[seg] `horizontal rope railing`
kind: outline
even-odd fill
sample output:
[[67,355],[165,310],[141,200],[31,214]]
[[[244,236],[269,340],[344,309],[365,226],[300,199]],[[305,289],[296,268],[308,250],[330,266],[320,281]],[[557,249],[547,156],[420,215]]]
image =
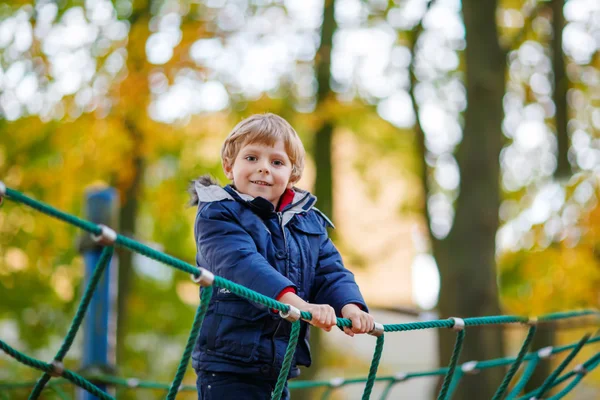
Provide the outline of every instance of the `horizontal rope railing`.
[[[115,232],[111,229],[79,218],[63,212],[7,187],[0,181],[0,200],[4,197],[31,207],[41,212],[78,227],[92,234],[94,239],[110,250],[114,244],[141,254],[175,268],[191,274],[194,281],[208,288],[202,291],[202,296],[191,331],[174,380],[168,388],[167,400],[173,400],[179,391],[186,389],[181,383],[189,362],[192,347],[201,325],[212,294],[212,285],[226,289],[240,296],[281,312],[281,316],[293,322],[293,327],[285,357],[273,395],[273,400],[278,400],[284,387],[291,364],[299,332],[297,319],[311,320],[312,316],[307,312],[302,312],[268,297],[175,258]],[[383,349],[384,333],[437,328],[451,328],[457,331],[457,339],[449,367],[426,373],[432,375],[446,375],[438,399],[443,400],[449,398],[465,372],[465,363],[455,374],[465,335],[464,327],[521,323],[533,325],[586,316],[600,316],[600,312],[596,310],[584,310],[555,313],[535,318],[516,316],[499,316],[468,318],[464,319],[454,317],[449,319],[385,325],[377,323],[373,333],[378,339],[362,399],[368,399],[375,381],[384,379],[375,377]],[[62,360],[73,341],[89,303],[89,299],[102,272],[102,268],[98,267],[93,280],[88,285],[84,297],[80,303],[75,317],[61,348],[50,364],[27,356],[0,340],[0,347],[5,353],[26,365],[45,373],[35,384],[29,399],[36,399],[47,384],[60,395],[55,382],[49,382],[51,377],[61,377],[104,400],[112,398],[86,379],[63,367]],[[502,359],[469,363],[471,370],[501,365],[502,360],[513,365],[497,393],[503,393],[507,388],[520,363],[535,355],[525,355],[535,329],[532,328],[516,359]],[[553,373],[539,390],[542,394],[563,379],[558,377],[571,359],[568,359]],[[586,337],[579,342],[571,353],[571,358],[585,345],[596,342],[598,337],[590,340]],[[338,327],[351,327],[351,321],[343,318],[337,318]],[[112,254],[112,249],[102,257],[103,264],[108,263]],[[422,373],[410,375],[405,373],[403,381],[409,377],[426,376]],[[384,394],[388,393],[395,381],[391,381]],[[595,360],[587,368],[593,368],[598,364]],[[0,383],[0,388],[7,387]]]

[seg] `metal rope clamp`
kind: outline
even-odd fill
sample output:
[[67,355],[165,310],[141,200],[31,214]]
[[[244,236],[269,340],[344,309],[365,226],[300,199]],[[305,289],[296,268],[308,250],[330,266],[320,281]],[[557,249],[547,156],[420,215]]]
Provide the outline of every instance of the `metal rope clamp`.
[[394,375],[394,381],[396,382],[400,382],[405,381],[408,377],[407,373],[401,372],[399,372]]
[[299,320],[301,316],[301,313],[299,309],[295,307],[288,304],[286,304],[289,308],[287,312],[281,311],[280,312],[280,317],[290,322],[295,322]]
[[374,323],[374,327],[368,334],[372,336],[379,337],[383,335],[384,333],[384,325],[376,322]]
[[60,377],[63,375],[64,371],[64,364],[60,361],[55,359],[49,364],[51,367],[51,371],[48,372],[49,375],[53,377]]
[[462,364],[461,369],[465,374],[473,375],[478,373],[481,371],[480,370],[476,368],[479,362],[475,361],[470,361]]
[[573,370],[573,372],[582,376],[585,376],[588,372],[588,370],[581,364],[577,364]]
[[336,378],[332,378],[329,382],[329,386],[333,388],[336,388],[341,386],[345,383],[345,379],[341,377],[334,377]]
[[527,325],[532,326],[537,326],[539,321],[537,317],[529,317],[527,321],[526,322]]
[[540,359],[549,359],[553,352],[553,347],[551,346],[547,346],[549,347],[545,347],[537,351],[537,354]]
[[3,200],[6,195],[6,193],[7,189],[5,184],[1,181],[0,182],[0,206],[3,202]]
[[112,245],[116,242],[117,238],[117,233],[112,229],[104,225],[98,225],[101,229],[100,235],[91,234],[91,236],[94,241],[102,245],[107,246]]
[[191,273],[191,278],[193,282],[200,285],[201,286],[205,287],[210,286],[213,284],[214,280],[214,274],[207,270],[203,268],[199,268],[200,272],[200,275],[192,274]]
[[136,388],[138,387],[140,383],[139,379],[135,378],[130,378],[126,380],[126,383],[127,387],[132,388]]
[[465,326],[465,323],[463,319],[455,317],[452,317],[448,319],[451,320],[454,322],[453,326],[450,328],[457,332],[463,331]]

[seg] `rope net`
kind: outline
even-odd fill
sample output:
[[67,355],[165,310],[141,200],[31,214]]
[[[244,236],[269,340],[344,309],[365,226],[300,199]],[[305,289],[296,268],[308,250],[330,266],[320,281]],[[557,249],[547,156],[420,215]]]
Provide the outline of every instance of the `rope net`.
[[[69,382],[104,400],[115,399],[92,383],[131,388],[166,390],[166,400],[174,400],[179,392],[196,390],[195,386],[181,384],[188,366],[194,344],[202,323],[215,286],[226,289],[242,297],[279,311],[292,325],[288,346],[272,398],[280,400],[291,365],[300,329],[299,319],[308,320],[313,318],[309,312],[296,312],[289,306],[197,267],[163,253],[113,231],[107,227],[84,220],[56,209],[5,186],[0,181],[0,202],[4,198],[30,207],[88,232],[104,247],[93,274],[87,285],[74,317],[60,347],[52,361],[48,363],[31,357],[19,351],[0,339],[0,349],[19,362],[43,373],[36,382],[0,382],[0,399],[9,397],[12,389],[32,388],[29,399],[37,399],[45,388],[52,390],[62,399],[70,398],[60,387]],[[376,329],[369,334],[377,337],[371,365],[366,378],[347,379],[337,378],[326,381],[290,381],[289,389],[326,388],[322,398],[326,400],[335,389],[346,385],[364,384],[363,400],[369,399],[375,382],[385,382],[385,387],[380,398],[385,400],[395,384],[416,378],[443,375],[444,379],[437,400],[450,399],[463,376],[483,369],[509,366],[508,371],[492,399],[541,399],[553,388],[568,382],[561,391],[549,398],[560,399],[573,390],[586,374],[600,365],[600,352],[596,352],[589,359],[563,374],[569,364],[582,348],[600,342],[600,335],[585,335],[576,343],[560,347],[549,347],[528,353],[538,323],[545,323],[588,316],[593,316],[598,324],[599,310],[581,310],[548,314],[537,318],[517,316],[496,316],[473,318],[455,318],[399,324],[376,324]],[[191,274],[193,281],[203,286],[201,297],[184,351],[172,382],[167,384],[131,378],[127,379],[108,375],[88,375],[84,377],[64,367],[63,360],[69,350],[82,323],[95,290],[114,253],[114,246],[122,247],[138,253],[172,267]],[[376,376],[384,346],[385,333],[437,328],[449,328],[457,332],[454,351],[447,367],[423,372],[401,373],[390,376]],[[484,361],[472,361],[459,365],[458,361],[466,336],[466,327],[504,324],[528,324],[530,328],[517,356]],[[568,352],[567,356],[538,389],[522,395],[523,389],[541,360],[562,352]],[[525,367],[519,379],[507,394],[511,382],[517,371],[524,363]],[[351,321],[343,318],[337,318],[337,327],[351,327]]]

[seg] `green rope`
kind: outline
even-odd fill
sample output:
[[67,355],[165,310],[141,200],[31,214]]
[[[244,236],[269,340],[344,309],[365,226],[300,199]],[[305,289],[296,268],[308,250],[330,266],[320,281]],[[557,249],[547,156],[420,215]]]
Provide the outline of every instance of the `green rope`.
[[461,352],[464,339],[465,335],[465,331],[464,329],[458,332],[456,341],[455,345],[446,376],[445,376],[443,384],[439,394],[437,400],[445,400],[455,371],[457,362]]
[[178,367],[176,375],[172,383],[166,398],[168,400],[174,400],[180,388],[181,383],[185,374],[193,348],[206,313],[208,308],[209,303],[213,293],[213,286],[202,288],[201,293],[200,305],[198,306],[191,331],[189,335],[185,349]]
[[331,386],[330,386],[326,388],[326,389],[323,393],[321,397],[321,400],[325,400],[329,399],[330,396],[333,391],[334,391],[335,387]]
[[300,329],[300,321],[296,321],[292,323],[292,327],[288,344],[282,365],[279,374],[277,382],[272,395],[272,400],[280,400],[283,391],[287,380],[293,359],[298,340]]
[[[583,364],[583,368],[588,371],[592,371],[600,362],[600,353],[598,353],[589,359]],[[578,373],[574,371],[570,371],[570,372],[566,374],[555,380],[552,384],[550,388],[551,389],[560,385],[571,378]],[[538,394],[541,389],[537,389],[519,398],[519,400],[529,400],[533,397],[534,398],[538,398]],[[565,390],[561,391],[563,396],[569,393]],[[570,390],[572,390],[573,386]]]
[[509,384],[512,379],[520,366],[526,354],[532,340],[536,332],[536,326],[531,326],[515,361],[511,366],[509,370],[495,394],[491,400],[501,400],[508,387]]
[[[111,246],[104,248],[96,265],[94,271],[86,288],[83,296],[67,334],[59,350],[55,356],[55,360],[62,362],[64,358],[71,346],[80,327],[92,298],[95,290],[102,276],[104,271],[109,264],[113,254],[114,248]],[[33,400],[38,398],[47,382],[51,379],[51,374],[44,373],[30,394],[29,400]]]
[[506,400],[510,400],[515,398],[522,391],[529,380],[533,374],[540,360],[539,356],[530,360],[527,365],[521,377],[518,382],[513,389],[506,398]]
[[378,336],[374,353],[371,364],[367,381],[365,388],[363,393],[362,400],[369,400],[374,384],[377,372],[383,349],[384,343],[384,339],[385,335],[381,334],[383,335]]
[[[53,367],[49,364],[27,356],[19,352],[8,345],[4,341],[0,340],[0,349],[4,351],[8,355],[14,358],[23,364],[47,373],[51,373],[53,371]],[[69,370],[65,369],[62,376],[76,385],[99,397],[103,400],[114,400],[113,398],[79,375]]]
[[462,378],[465,374],[461,368],[458,368],[455,372],[448,389],[448,391],[446,395],[446,398],[451,399]]
[[380,400],[386,400],[389,394],[394,386],[397,382],[396,380],[390,380],[389,382],[384,389],[380,397]]
[[544,382],[535,397],[541,398],[550,388],[552,384],[560,374],[583,347],[590,337],[587,333],[578,343],[576,347],[572,350],[558,367],[551,374]]
[[[477,364],[478,370],[513,363],[494,399],[498,400],[504,392],[523,360],[531,360],[523,376],[511,394],[518,394],[529,377],[539,360],[537,354],[525,354],[533,333],[532,328],[516,359],[507,358],[484,361]],[[44,213],[71,224],[96,235],[101,233],[100,226],[60,211],[50,206],[32,199],[14,190],[7,188],[6,198],[20,202]],[[449,367],[427,372],[406,374],[402,379],[446,374],[438,399],[444,400],[452,393],[462,375],[462,369],[455,376],[455,370],[462,347],[465,334],[464,330],[459,332]],[[197,276],[202,272],[196,267],[121,235],[117,235],[116,244],[183,271]],[[180,385],[186,370],[193,345],[205,314],[208,300],[198,308],[186,347],[173,382],[169,387],[168,400],[174,399],[179,390],[195,390],[195,388]],[[56,361],[62,361],[73,341],[89,304],[89,299],[105,266],[94,271],[94,276],[89,283],[70,328],[56,357]],[[39,381],[35,383],[30,399],[36,399],[50,378],[52,365],[29,357],[15,350],[0,340],[0,348],[13,358],[24,364],[45,372]],[[274,309],[287,312],[289,307],[268,297],[237,284],[217,276],[214,281],[215,286],[227,289],[240,296]],[[399,379],[393,377],[377,378],[376,374],[383,349],[383,335],[377,339],[376,349],[366,383],[363,399],[369,398],[375,381],[383,380],[389,382],[384,393],[383,399]],[[588,341],[583,339],[579,344],[551,349],[553,353],[573,348],[571,353],[537,392],[543,395],[545,391],[572,376],[568,374],[558,379],[557,378],[568,363],[584,345],[600,340],[599,336]],[[299,330],[299,322],[292,324],[292,332],[282,367],[274,394],[274,398],[279,399],[287,378],[297,343]],[[384,332],[393,332],[437,328],[451,328],[455,324],[452,319],[443,320],[384,325]],[[527,322],[528,318],[515,316],[493,316],[464,319],[465,326],[489,325]],[[113,399],[82,377],[66,369],[62,375],[65,379],[103,399]],[[564,319],[589,315],[600,316],[600,312],[596,310],[583,310],[549,314],[538,318],[542,322],[551,322]],[[337,318],[337,327],[352,327],[351,321],[343,318]],[[103,253],[106,265],[113,251],[113,247],[107,247]],[[364,378],[343,380],[345,384],[365,382]],[[309,312],[301,312],[302,319],[309,320],[313,318]],[[50,387],[66,381],[58,379]],[[328,381],[329,393],[335,388]],[[203,294],[208,293],[210,298],[211,290],[203,290]],[[118,378],[107,378],[118,382]],[[0,383],[0,388],[8,385]],[[153,385],[149,382],[147,388]]]

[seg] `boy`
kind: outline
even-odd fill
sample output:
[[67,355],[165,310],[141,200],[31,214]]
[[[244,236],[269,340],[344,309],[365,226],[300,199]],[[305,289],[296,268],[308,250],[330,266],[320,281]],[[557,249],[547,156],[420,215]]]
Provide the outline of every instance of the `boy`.
[[[332,224],[314,205],[316,198],[309,193],[293,186],[303,173],[305,152],[297,133],[284,119],[273,114],[252,115],[238,124],[227,137],[221,151],[222,164],[225,174],[232,184],[221,188],[205,176],[196,180],[190,189],[191,203],[198,206],[195,228],[197,248],[197,264],[226,279],[312,314],[311,325],[329,331],[336,325],[336,315],[352,320],[352,329],[344,328],[345,334],[366,333],[373,329],[374,323],[351,272],[344,268],[340,255],[328,237],[326,228]],[[239,297],[224,289],[218,289],[213,295],[193,352],[193,365],[198,375],[197,383],[199,399],[270,399],[281,367],[290,334],[290,323],[281,319],[273,310]],[[289,378],[299,376],[298,365],[310,366],[309,332],[307,323],[303,322]],[[281,399],[289,398],[287,386]]]

